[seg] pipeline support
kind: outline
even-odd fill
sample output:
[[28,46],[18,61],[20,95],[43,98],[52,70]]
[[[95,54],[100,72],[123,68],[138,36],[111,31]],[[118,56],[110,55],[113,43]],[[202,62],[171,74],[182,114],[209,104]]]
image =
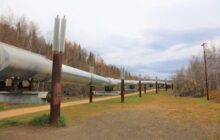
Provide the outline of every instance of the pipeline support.
[[122,79],[121,82],[121,101],[123,104],[124,100],[124,79]]
[[52,80],[51,95],[50,112],[50,122],[52,125],[56,125],[57,124],[60,117],[60,107],[62,94],[61,93],[61,78],[62,60],[62,52],[60,52],[54,51],[53,58],[53,63],[52,76]]
[[141,80],[139,80],[139,97],[143,96],[142,95],[141,90]]
[[92,103],[93,101],[93,87],[94,86],[90,85],[89,96],[89,102]]

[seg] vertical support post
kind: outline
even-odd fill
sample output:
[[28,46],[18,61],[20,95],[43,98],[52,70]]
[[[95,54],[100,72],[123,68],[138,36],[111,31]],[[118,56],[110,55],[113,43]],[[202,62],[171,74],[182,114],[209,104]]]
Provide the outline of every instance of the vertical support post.
[[160,86],[161,86],[158,82],[158,92],[160,92]]
[[90,89],[89,92],[90,90],[89,95],[89,100],[91,104],[93,101],[93,87],[94,86],[90,85]]
[[141,74],[139,74],[139,96],[140,98],[142,96],[141,89],[142,91],[141,87],[142,89],[141,85],[142,87],[141,80]]
[[45,91],[45,82],[42,82],[42,91]]
[[207,64],[206,59],[206,48],[205,48],[207,45],[207,43],[203,43],[202,45],[204,50],[204,63],[205,67],[204,65],[205,69],[205,76],[206,90],[207,96],[207,100],[209,100],[209,96],[208,83],[207,69],[207,65],[206,62]]
[[41,82],[39,81],[37,82],[37,86],[36,90],[39,91],[41,84]]
[[90,66],[91,79],[90,86],[89,98],[89,102],[92,103],[93,101],[93,86],[92,85],[93,79],[94,67],[92,66]]
[[139,97],[143,96],[142,95],[141,90],[141,80],[139,80]]
[[60,116],[60,112],[61,96],[61,75],[62,59],[62,53],[56,52],[54,52],[53,57],[53,64],[52,75],[52,79],[51,96],[51,103],[50,118],[50,122],[52,125],[56,125],[58,122]]
[[124,86],[125,72],[124,68],[122,66],[120,74],[121,80],[121,103],[124,103],[124,97],[125,91]]
[[65,46],[65,35],[66,25],[66,21],[65,17],[63,17],[61,25],[61,29],[58,28],[60,28],[59,26],[60,20],[58,16],[55,18],[54,31],[53,50],[53,58],[52,73],[52,77],[51,94],[50,113],[50,124],[53,125],[57,125],[60,117],[60,107],[62,94],[61,80],[62,62],[62,58]]
[[168,90],[167,83],[166,81],[165,83],[165,90],[167,91]]
[[29,90],[32,91],[34,86],[33,83],[33,79],[29,78],[28,82],[29,80]]
[[220,74],[218,72],[217,74],[217,90],[219,90],[219,78]]
[[146,95],[146,84],[144,84],[144,92]]
[[121,103],[124,103],[124,79],[121,79]]
[[13,79],[12,77],[12,87],[13,91],[17,93],[18,91],[19,82],[19,78],[18,77],[14,77]]
[[6,84],[5,81],[1,81],[0,84],[0,91],[4,91],[5,89]]
[[165,90],[167,91],[168,90],[167,83],[167,79],[165,79]]
[[156,93],[158,93],[158,87],[157,76],[156,79]]

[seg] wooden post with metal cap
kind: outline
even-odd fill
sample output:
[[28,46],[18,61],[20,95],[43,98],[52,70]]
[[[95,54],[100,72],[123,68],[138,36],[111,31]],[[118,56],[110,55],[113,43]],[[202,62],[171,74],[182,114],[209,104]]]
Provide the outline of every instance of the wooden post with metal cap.
[[121,85],[121,103],[125,102],[124,101],[124,96],[125,92],[124,85],[125,73],[125,69],[122,67],[120,71]]
[[167,79],[165,79],[165,90],[167,91],[168,90]]
[[156,93],[158,93],[158,83],[157,79],[158,79],[156,75]]
[[65,48],[65,39],[66,25],[66,21],[65,17],[62,18],[61,25],[61,29],[59,29],[60,27],[60,18],[57,16],[55,19],[54,29],[53,48],[53,57],[52,76],[51,94],[50,111],[50,124],[53,125],[57,125],[60,117],[60,108],[62,93],[61,80],[62,62],[62,56]]
[[139,97],[142,97],[141,88],[142,88],[141,79],[141,74],[139,74]]
[[92,103],[93,101],[93,87],[92,83],[93,79],[94,67],[92,66],[90,66],[91,80],[90,84],[89,97],[89,102]]

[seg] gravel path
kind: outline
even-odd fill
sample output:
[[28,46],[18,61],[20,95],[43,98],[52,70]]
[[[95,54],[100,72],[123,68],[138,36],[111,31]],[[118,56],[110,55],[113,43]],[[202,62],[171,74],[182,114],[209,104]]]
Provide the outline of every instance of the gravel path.
[[40,140],[44,139],[63,140],[124,140],[122,139],[131,140],[196,140],[220,140],[220,124],[216,122],[203,122],[195,120],[191,120],[185,119],[184,114],[182,114],[182,119],[176,119],[172,117],[171,112],[177,110],[170,110],[161,107],[154,104],[148,104],[148,105],[136,107],[127,110],[119,111],[114,111],[110,113],[105,113],[95,117],[91,117],[82,121],[68,122],[68,126],[64,128],[39,127],[25,126],[21,126],[3,129],[0,129],[0,139],[9,140],[21,140],[25,139]]

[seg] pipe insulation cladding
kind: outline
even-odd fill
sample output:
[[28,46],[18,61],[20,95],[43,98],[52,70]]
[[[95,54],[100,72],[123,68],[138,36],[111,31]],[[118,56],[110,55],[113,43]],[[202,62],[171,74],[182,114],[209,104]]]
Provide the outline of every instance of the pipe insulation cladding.
[[[52,70],[52,61],[41,55],[10,45],[3,43],[0,42],[0,81],[3,81],[8,78],[15,77],[19,77],[19,79],[24,80],[30,79],[30,78],[34,81],[47,81],[51,80]],[[91,75],[91,73],[75,68],[66,65],[62,65],[62,82],[65,83],[69,83],[77,85],[90,85],[92,82],[92,86],[120,86],[122,80],[106,77],[105,77],[94,74]],[[131,80],[125,80],[125,85],[136,85],[139,81]],[[142,81],[143,84],[155,84],[155,81]],[[160,81],[159,83],[161,84],[165,84],[165,82]]]

